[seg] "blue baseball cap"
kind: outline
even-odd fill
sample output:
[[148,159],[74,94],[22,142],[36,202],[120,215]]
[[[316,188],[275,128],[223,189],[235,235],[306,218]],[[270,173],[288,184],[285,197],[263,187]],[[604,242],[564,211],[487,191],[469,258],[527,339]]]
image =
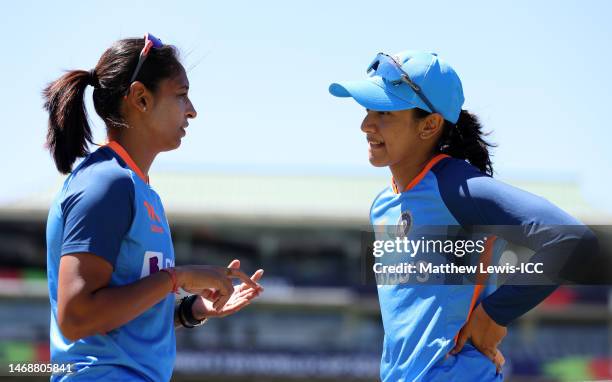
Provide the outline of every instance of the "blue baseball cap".
[[[432,112],[427,102],[448,121],[456,123],[459,117],[464,100],[461,81],[452,67],[434,53],[411,51],[400,52],[391,56],[380,53],[367,70],[370,75],[363,80],[332,83],[328,89],[331,94],[338,97],[352,97],[365,108],[378,111],[393,111],[417,108]],[[387,70],[377,61],[386,58],[382,56],[390,57],[398,68],[397,72],[407,76],[407,80],[398,80],[402,75],[395,76],[393,71]]]

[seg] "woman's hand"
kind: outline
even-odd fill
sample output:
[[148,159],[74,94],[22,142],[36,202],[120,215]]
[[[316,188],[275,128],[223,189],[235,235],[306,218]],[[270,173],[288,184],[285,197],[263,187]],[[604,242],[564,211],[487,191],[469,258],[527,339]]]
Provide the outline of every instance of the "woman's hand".
[[233,295],[235,290],[231,278],[238,278],[242,280],[245,285],[254,290],[259,291],[264,289],[239,270],[239,261],[237,266],[227,268],[203,265],[193,265],[176,267],[177,286],[190,293],[201,295],[211,293],[206,290],[210,290],[214,291],[214,296],[213,309],[217,311],[226,305]]
[[492,320],[480,304],[476,308],[472,313],[469,319],[460,331],[455,347],[451,350],[450,354],[455,355],[460,352],[467,340],[471,339],[472,344],[482,353],[490,359],[496,366],[497,372],[500,373],[505,362],[504,357],[497,347],[501,342],[507,333],[506,327],[499,325]]
[[[207,317],[223,317],[237,312],[246,306],[263,291],[263,287],[253,288],[251,283],[244,282],[241,284],[233,287],[233,292],[227,302],[219,309],[215,309],[215,304],[219,298],[219,291],[211,289],[206,289],[200,292],[200,298],[195,300],[192,308],[194,317],[200,320]],[[250,281],[255,284],[260,280],[264,272],[263,269],[259,269],[251,276]],[[229,264],[228,269],[239,269],[240,265],[240,261],[236,259]]]

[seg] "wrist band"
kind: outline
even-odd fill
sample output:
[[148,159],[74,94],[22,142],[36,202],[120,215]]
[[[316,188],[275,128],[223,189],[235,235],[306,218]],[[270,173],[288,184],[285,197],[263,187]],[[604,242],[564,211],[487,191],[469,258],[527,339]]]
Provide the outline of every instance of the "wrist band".
[[176,314],[179,322],[183,327],[187,328],[191,328],[195,327],[193,325],[189,325],[185,320],[183,312],[184,308],[184,303],[186,298],[182,298],[180,301],[179,305],[178,305]]
[[164,268],[159,271],[167,273],[170,277],[172,281],[172,293],[178,294],[178,289],[176,273],[174,268]]
[[194,317],[193,312],[193,305],[195,301],[200,296],[196,295],[191,295],[184,298],[181,301],[178,314],[179,320],[184,327],[189,328],[193,328],[197,326],[203,325],[207,320],[207,318],[200,320]]

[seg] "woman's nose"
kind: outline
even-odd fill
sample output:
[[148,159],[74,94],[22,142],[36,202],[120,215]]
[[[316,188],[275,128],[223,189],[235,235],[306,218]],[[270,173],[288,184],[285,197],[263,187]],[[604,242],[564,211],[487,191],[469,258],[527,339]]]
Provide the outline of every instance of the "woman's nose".
[[187,117],[192,119],[197,117],[197,112],[194,107],[190,100],[189,105],[189,106],[186,113]]
[[376,124],[373,118],[369,115],[367,115],[362,122],[361,126],[361,130],[366,133],[371,133],[376,131]]

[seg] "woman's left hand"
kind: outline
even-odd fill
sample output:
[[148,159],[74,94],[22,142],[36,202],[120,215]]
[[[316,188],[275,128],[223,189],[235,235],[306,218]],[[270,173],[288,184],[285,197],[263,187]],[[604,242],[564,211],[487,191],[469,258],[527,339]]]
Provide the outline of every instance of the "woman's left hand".
[[476,349],[477,349],[492,361],[496,365],[497,373],[501,372],[505,360],[498,348],[498,346],[507,333],[507,328],[498,324],[485,312],[480,303],[475,310],[471,314],[469,319],[460,331],[455,347],[451,350],[450,354],[455,355],[460,352],[469,338]]
[[[245,283],[234,286],[234,291],[226,304],[217,310],[212,306],[218,297],[218,291],[209,289],[201,291],[199,298],[195,300],[192,308],[195,319],[200,319],[214,317],[223,317],[237,312],[249,304],[255,298],[263,292],[263,288],[259,289],[253,289]],[[257,283],[263,275],[263,269],[259,269],[251,276],[251,280]],[[240,269],[240,261],[236,259],[229,264],[228,268]]]

